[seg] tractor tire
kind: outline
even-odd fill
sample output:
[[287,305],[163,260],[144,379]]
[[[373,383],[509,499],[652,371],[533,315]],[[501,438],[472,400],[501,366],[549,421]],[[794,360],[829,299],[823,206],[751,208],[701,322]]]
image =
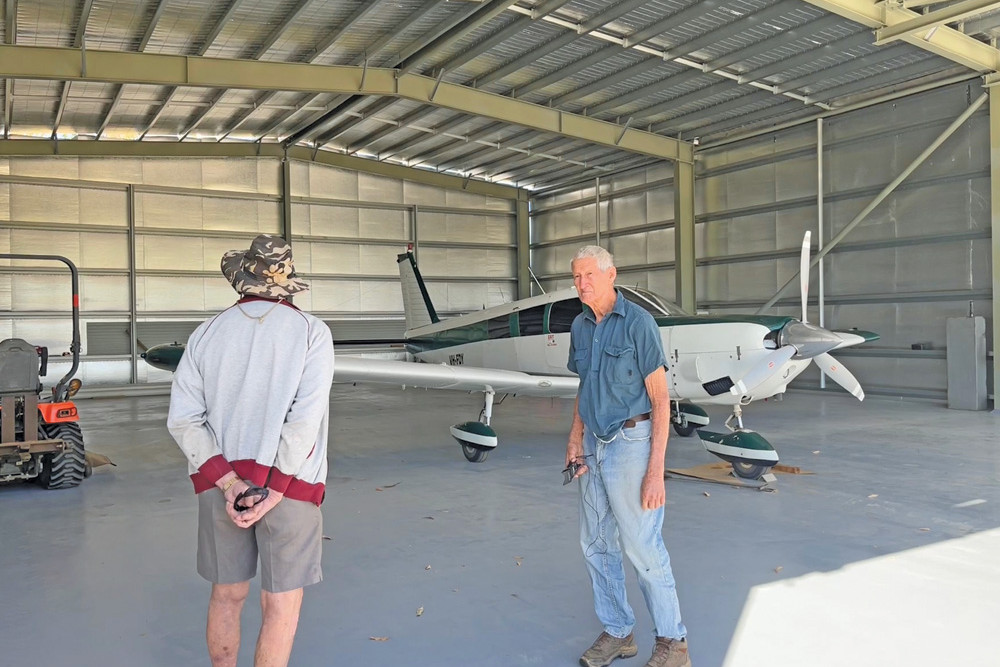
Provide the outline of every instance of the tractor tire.
[[87,465],[82,433],[78,423],[69,422],[56,424],[43,424],[39,426],[39,437],[45,439],[62,439],[68,446],[60,453],[42,455],[40,462],[41,469],[35,481],[45,489],[64,489],[78,486],[87,475]]

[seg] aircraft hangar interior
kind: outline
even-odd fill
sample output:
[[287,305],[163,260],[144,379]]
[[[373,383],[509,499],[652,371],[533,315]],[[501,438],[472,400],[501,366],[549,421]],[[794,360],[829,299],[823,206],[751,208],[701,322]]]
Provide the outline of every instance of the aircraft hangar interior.
[[[0,0],[0,553],[3,557],[0,665],[209,665],[205,620],[211,587],[196,571],[199,503],[185,456],[166,427],[172,380],[190,334],[239,299],[219,260],[265,233],[291,244],[295,274],[310,286],[291,300],[331,329],[334,346],[322,536],[323,582],[306,588],[289,665],[573,666],[601,630],[581,540],[584,495],[595,470],[563,485],[578,379],[569,369],[571,323],[585,309],[574,288],[573,257],[582,246],[600,245],[613,255],[620,295],[656,320],[671,401],[662,531],[696,667],[995,666],[1000,647],[1000,436],[996,410],[1000,237],[1000,1],[969,0]],[[639,655],[614,664],[640,666],[658,643],[636,572],[625,566]],[[243,612],[238,665],[254,664],[262,583],[256,577]],[[210,378],[218,391],[241,380]]]

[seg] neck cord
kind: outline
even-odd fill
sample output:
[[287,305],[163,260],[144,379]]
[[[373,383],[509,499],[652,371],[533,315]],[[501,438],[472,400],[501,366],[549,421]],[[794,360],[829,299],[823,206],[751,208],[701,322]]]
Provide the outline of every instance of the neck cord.
[[247,318],[257,320],[258,324],[262,324],[264,320],[270,313],[274,311],[277,306],[281,305],[281,300],[275,302],[273,306],[269,309],[262,315],[258,317],[249,314],[244,310],[239,302],[236,304],[240,312]]

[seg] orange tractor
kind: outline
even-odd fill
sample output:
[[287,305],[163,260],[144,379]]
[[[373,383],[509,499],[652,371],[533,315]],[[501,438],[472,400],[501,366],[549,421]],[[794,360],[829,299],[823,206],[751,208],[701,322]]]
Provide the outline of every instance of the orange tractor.
[[60,260],[70,268],[72,283],[72,313],[73,335],[71,346],[72,360],[71,368],[52,389],[51,396],[42,398],[42,378],[47,374],[48,348],[35,346],[22,339],[12,338],[0,341],[0,482],[30,479],[48,489],[70,488],[79,485],[92,471],[86,460],[84,444],[76,405],[69,400],[80,389],[81,381],[72,377],[79,368],[80,348],[78,271],[76,267],[68,258],[51,255],[0,254],[0,259]]

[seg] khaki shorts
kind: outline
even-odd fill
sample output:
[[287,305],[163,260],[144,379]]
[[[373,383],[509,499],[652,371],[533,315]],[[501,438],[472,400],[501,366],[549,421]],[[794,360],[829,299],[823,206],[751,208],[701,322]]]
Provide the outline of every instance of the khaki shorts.
[[269,592],[276,593],[290,591],[322,581],[321,561],[322,549],[322,517],[320,508],[312,503],[284,498],[254,525],[246,529],[236,526],[226,513],[224,496],[218,488],[199,493],[199,519],[197,565],[198,573],[208,581],[218,584],[232,584],[250,580],[256,576],[258,556],[261,564],[261,588]]

